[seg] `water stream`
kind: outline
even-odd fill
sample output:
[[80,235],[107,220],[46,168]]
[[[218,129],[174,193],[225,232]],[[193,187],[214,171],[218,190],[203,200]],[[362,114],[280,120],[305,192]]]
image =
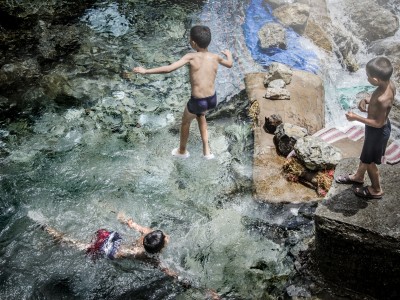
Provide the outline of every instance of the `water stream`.
[[[328,124],[335,121],[337,89],[332,87],[334,82],[344,89],[346,80],[340,81],[340,77],[346,74],[332,58],[325,57],[309,42],[290,32],[292,51],[272,58],[260,55],[251,37],[260,25],[260,17],[271,21],[267,6],[263,7],[260,0],[245,1],[235,0],[193,2],[131,0],[127,1],[100,1],[82,17],[81,22],[91,28],[81,50],[70,61],[80,71],[57,70],[61,73],[76,72],[70,84],[74,96],[84,98],[86,106],[66,109],[51,105],[31,122],[17,122],[1,129],[2,147],[10,154],[1,160],[0,185],[0,299],[204,299],[205,289],[215,289],[227,299],[264,299],[290,293],[299,296],[310,296],[308,285],[297,279],[291,252],[304,246],[303,240],[312,235],[312,223],[309,217],[312,205],[279,205],[261,204],[253,201],[251,185],[252,145],[251,124],[239,118],[215,119],[209,123],[210,145],[217,158],[208,162],[201,158],[201,143],[197,127],[193,124],[189,141],[190,160],[172,158],[169,152],[179,144],[179,119],[190,93],[187,69],[183,68],[171,74],[146,76],[132,75],[129,80],[121,78],[120,72],[138,65],[149,67],[170,63],[189,51],[188,30],[192,24],[201,23],[209,25],[213,33],[211,51],[218,52],[226,48],[234,51],[235,65],[231,70],[221,68],[217,80],[219,99],[228,102],[243,89],[244,73],[263,70],[271,61],[280,61],[316,73],[324,73],[324,68],[316,62],[323,58],[336,73],[329,73],[327,114]],[[102,260],[94,263],[74,248],[57,244],[38,228],[36,220],[47,223],[73,238],[89,242],[96,229],[105,227],[120,232],[128,245],[137,235],[116,220],[117,211],[123,211],[141,224],[162,229],[171,236],[171,242],[161,256],[165,264],[191,282],[195,288],[185,289],[158,270],[139,262]],[[350,75],[354,82],[365,82],[361,73]],[[104,72],[93,71],[99,65]]]

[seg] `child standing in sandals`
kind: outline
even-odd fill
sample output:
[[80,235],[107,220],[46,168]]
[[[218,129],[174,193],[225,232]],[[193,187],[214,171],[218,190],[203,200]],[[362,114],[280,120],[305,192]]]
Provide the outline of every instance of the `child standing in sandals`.
[[365,124],[365,136],[364,143],[360,158],[360,163],[357,171],[353,174],[339,176],[336,180],[338,183],[349,184],[363,184],[366,171],[371,181],[371,186],[367,186],[359,187],[354,190],[355,195],[363,198],[372,199],[381,199],[384,194],[380,182],[379,171],[377,165],[381,164],[381,160],[385,153],[386,147],[391,131],[391,125],[388,116],[394,101],[396,90],[394,84],[390,79],[393,72],[393,67],[389,60],[384,57],[378,57],[369,61],[366,66],[366,73],[370,84],[377,86],[369,99],[362,99],[358,105],[359,110],[363,112],[367,112],[367,117],[365,118],[352,112],[345,113],[348,121],[358,121]]
[[189,63],[190,70],[191,96],[183,112],[180,135],[180,146],[172,151],[172,155],[183,158],[189,157],[189,153],[186,148],[189,135],[189,131],[192,120],[196,118],[200,131],[203,147],[203,154],[206,159],[211,159],[215,156],[209,151],[207,125],[205,114],[208,110],[216,107],[217,101],[217,97],[215,89],[215,82],[218,66],[219,64],[229,68],[233,66],[232,53],[228,50],[221,51],[227,58],[223,58],[216,54],[209,52],[207,48],[211,41],[211,34],[210,29],[206,26],[193,26],[190,31],[190,45],[196,52],[187,54],[177,61],[169,65],[151,69],[146,69],[142,67],[133,68],[133,72],[141,74],[152,74],[169,73]]

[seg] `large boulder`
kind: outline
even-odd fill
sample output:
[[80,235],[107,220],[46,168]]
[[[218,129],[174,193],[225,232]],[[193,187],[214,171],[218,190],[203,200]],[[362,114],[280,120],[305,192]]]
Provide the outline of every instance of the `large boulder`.
[[259,31],[258,34],[260,47],[265,51],[266,51],[271,48],[276,48],[285,49],[287,48],[286,35],[286,30],[280,25],[276,23],[268,23],[262,27]]
[[292,28],[296,32],[300,34],[304,32],[310,12],[310,6],[306,4],[300,3],[292,3],[294,4],[289,4],[281,6],[277,8],[273,11],[273,15],[282,23],[287,26]]
[[284,64],[275,62],[270,65],[268,69],[268,73],[265,75],[264,84],[265,86],[269,86],[270,83],[275,80],[282,79],[285,83],[286,84],[290,84],[292,78],[293,72],[291,68]]
[[342,158],[341,150],[327,143],[321,139],[317,137],[311,136],[305,136],[305,137],[298,139],[294,146],[294,150],[298,158],[304,165],[308,169],[313,171],[324,170],[334,169]]
[[375,0],[365,0],[361,1],[357,0],[344,0],[344,4],[346,8],[344,11],[351,21],[348,25],[353,34],[361,39],[361,40],[369,42],[374,41],[392,36],[399,30],[399,21],[395,14],[390,11],[390,10],[383,7]]
[[308,134],[306,129],[302,127],[288,123],[281,123],[277,128],[275,132],[274,141],[278,151],[281,155],[286,156],[294,149],[294,146],[298,140]]

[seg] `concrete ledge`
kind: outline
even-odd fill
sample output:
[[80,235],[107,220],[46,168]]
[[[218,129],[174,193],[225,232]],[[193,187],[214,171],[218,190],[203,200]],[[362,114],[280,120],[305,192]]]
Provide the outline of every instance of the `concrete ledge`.
[[[325,278],[349,289],[381,299],[400,299],[400,189],[400,165],[381,165],[379,169],[385,194],[381,200],[365,200],[354,196],[352,185],[341,185],[334,183],[327,196],[318,207],[315,214],[316,242],[316,256],[318,268]],[[335,170],[335,176],[351,173],[358,167],[359,159],[349,158],[341,161]],[[368,179],[365,184],[370,184]]]

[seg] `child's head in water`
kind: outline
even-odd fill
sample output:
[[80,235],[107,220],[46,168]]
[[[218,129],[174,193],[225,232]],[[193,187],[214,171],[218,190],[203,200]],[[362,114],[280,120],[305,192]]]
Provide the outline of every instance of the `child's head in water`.
[[192,27],[190,31],[190,38],[191,42],[193,42],[199,47],[204,49],[207,48],[211,41],[211,32],[208,26],[197,25],[193,27]]
[[160,230],[155,230],[145,235],[143,241],[143,245],[145,249],[147,252],[152,254],[160,252],[165,246],[167,242],[167,238],[164,233]]

